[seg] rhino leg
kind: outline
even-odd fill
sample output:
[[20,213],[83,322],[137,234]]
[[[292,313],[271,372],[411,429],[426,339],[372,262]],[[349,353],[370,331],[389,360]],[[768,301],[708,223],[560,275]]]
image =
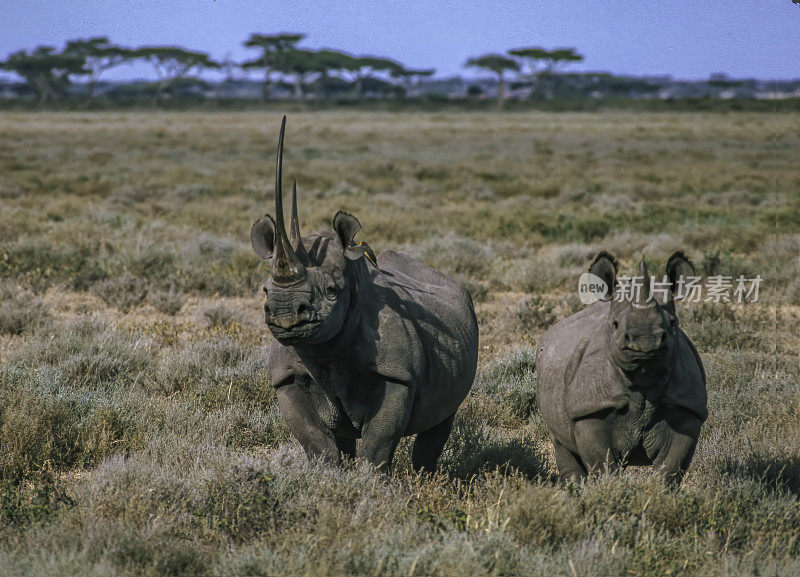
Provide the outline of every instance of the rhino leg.
[[554,449],[554,454],[561,481],[566,482],[572,480],[578,480],[586,476],[587,472],[577,455],[572,452],[565,446],[554,438],[552,438]]
[[662,458],[657,458],[654,463],[655,468],[663,475],[667,483],[676,486],[680,484],[689,466],[695,450],[702,422],[696,415],[687,410],[679,408],[667,408],[663,410],[664,418],[670,430],[670,439]]
[[365,460],[384,471],[389,468],[398,444],[406,429],[411,411],[412,399],[409,387],[401,383],[385,382],[374,391],[373,404],[373,412],[367,418],[362,428],[362,440],[357,452],[357,457]]
[[608,462],[616,462],[612,448],[612,439],[610,423],[601,415],[583,418],[575,422],[574,429],[574,436],[580,458],[587,472],[599,472]]
[[282,416],[292,433],[304,449],[309,459],[319,458],[326,462],[337,464],[340,460],[339,450],[332,431],[322,421],[317,412],[312,398],[307,387],[302,387],[297,381],[276,388],[277,403]]
[[442,452],[453,426],[455,413],[442,422],[429,430],[418,433],[413,446],[412,461],[413,468],[417,471],[424,469],[431,472],[435,470],[437,462]]

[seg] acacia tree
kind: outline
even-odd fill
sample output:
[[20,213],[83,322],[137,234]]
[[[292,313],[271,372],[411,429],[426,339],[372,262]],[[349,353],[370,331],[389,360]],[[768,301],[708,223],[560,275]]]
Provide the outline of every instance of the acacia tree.
[[397,80],[402,88],[404,96],[407,93],[409,88],[418,84],[422,78],[432,77],[435,72],[435,69],[408,69],[400,67],[400,69],[391,71],[390,73],[391,77]]
[[509,54],[520,59],[523,63],[524,72],[531,82],[534,91],[540,88],[541,83],[547,84],[546,98],[552,98],[552,76],[560,68],[571,63],[583,60],[583,56],[577,53],[574,48],[560,48],[552,50],[548,50],[541,47],[530,47],[510,50]]
[[85,73],[83,58],[74,54],[56,53],[54,47],[46,46],[39,46],[34,51],[29,53],[23,50],[11,54],[4,62],[0,63],[0,67],[13,72],[24,79],[37,96],[37,101],[41,104],[50,100],[54,100],[63,95],[69,85],[69,76]]
[[517,61],[499,54],[488,54],[475,58],[470,58],[465,65],[466,67],[477,68],[490,71],[496,74],[498,79],[498,107],[502,107],[506,95],[505,82],[505,71],[519,71],[519,65]]
[[294,96],[297,98],[305,98],[305,88],[311,77],[315,74],[324,75],[328,70],[325,58],[315,51],[303,49],[294,49],[286,52],[284,61],[279,71],[293,78],[294,88]]
[[85,40],[74,40],[67,43],[64,54],[73,55],[84,60],[84,74],[88,76],[87,93],[87,104],[93,100],[96,85],[102,73],[128,60],[132,55],[132,50],[112,45],[107,37],[95,37]]
[[371,56],[356,57],[353,61],[352,72],[355,72],[355,92],[358,97],[362,98],[364,94],[364,82],[379,72],[385,72],[389,73],[401,71],[404,68],[400,64],[390,59]]
[[214,91],[214,100],[218,104],[225,87],[237,80],[236,73],[240,67],[233,59],[230,53],[227,53],[224,59],[218,62],[218,66],[223,76],[222,80],[218,82]]
[[156,105],[160,103],[164,93],[172,87],[177,80],[187,77],[191,72],[198,72],[203,69],[218,68],[219,64],[214,61],[205,53],[186,50],[178,47],[164,47],[152,46],[139,48],[131,52],[131,58],[148,60],[153,65],[158,77],[158,85],[153,98],[153,104]]
[[264,70],[264,76],[262,91],[262,101],[266,101],[278,79],[275,77],[275,73],[282,72],[287,68],[287,53],[297,49],[296,45],[305,38],[305,34],[297,33],[284,33],[272,35],[254,33],[243,43],[245,47],[261,49],[261,55],[254,59],[243,63],[241,68],[248,69]]
[[340,51],[328,49],[323,49],[316,52],[316,64],[320,77],[319,79],[320,89],[323,99],[327,99],[330,94],[330,79],[332,74],[345,74],[356,69],[355,58],[351,55]]

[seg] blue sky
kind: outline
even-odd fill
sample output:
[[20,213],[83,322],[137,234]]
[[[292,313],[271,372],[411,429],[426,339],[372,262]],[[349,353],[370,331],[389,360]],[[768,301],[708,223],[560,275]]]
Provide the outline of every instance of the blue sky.
[[[61,46],[68,39],[105,35],[121,45],[170,44],[210,52],[213,57],[242,59],[254,54],[240,45],[249,33],[304,32],[308,35],[303,45],[310,48],[335,48],[353,53],[389,56],[411,67],[435,67],[438,75],[473,74],[461,66],[471,56],[525,46],[574,47],[585,56],[585,61],[572,69],[640,75],[671,75],[677,78],[701,79],[716,71],[735,77],[774,79],[800,78],[800,7],[789,0],[741,0],[597,1],[504,2],[474,1],[323,1],[285,0],[281,2],[248,0],[0,0],[0,58],[4,59],[10,52],[43,44]],[[123,67],[111,72],[110,78],[149,77],[149,66]]]

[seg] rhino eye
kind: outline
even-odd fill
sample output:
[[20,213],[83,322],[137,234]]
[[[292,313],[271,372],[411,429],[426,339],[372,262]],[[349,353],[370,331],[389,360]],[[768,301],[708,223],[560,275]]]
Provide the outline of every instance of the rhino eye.
[[335,300],[337,296],[336,288],[332,285],[328,285],[326,288],[325,293],[327,298],[331,300]]
[[617,329],[619,325],[618,321],[614,320],[613,322],[612,320],[612,324],[615,329]]

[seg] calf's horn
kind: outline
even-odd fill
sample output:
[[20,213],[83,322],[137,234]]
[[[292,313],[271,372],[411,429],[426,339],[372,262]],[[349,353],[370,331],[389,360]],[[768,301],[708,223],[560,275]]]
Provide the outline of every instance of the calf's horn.
[[641,277],[642,281],[641,289],[637,293],[634,303],[639,306],[644,306],[646,305],[650,295],[650,277],[648,273],[646,264],[643,256],[638,266],[638,277]]

